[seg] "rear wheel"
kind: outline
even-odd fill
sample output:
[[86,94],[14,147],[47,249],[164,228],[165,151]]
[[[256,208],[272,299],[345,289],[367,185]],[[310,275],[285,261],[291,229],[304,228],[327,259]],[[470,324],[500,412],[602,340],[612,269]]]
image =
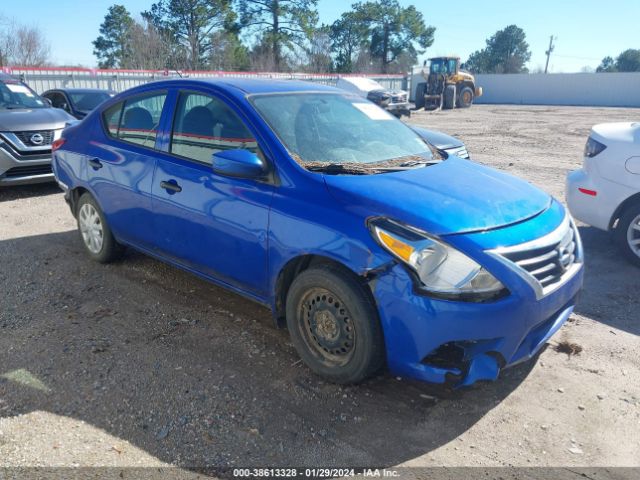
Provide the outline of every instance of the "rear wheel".
[[443,105],[443,109],[452,109],[455,107],[456,95],[456,85],[447,85],[444,92]]
[[616,236],[619,245],[626,257],[635,265],[640,266],[640,203],[636,203],[625,210],[618,223],[616,230]]
[[457,105],[460,108],[468,108],[472,105],[474,98],[474,92],[470,87],[466,86],[467,87],[463,87],[458,96],[458,100]]
[[78,201],[77,210],[77,221],[80,234],[85,249],[91,258],[101,263],[106,263],[116,259],[121,255],[123,248],[115,241],[104,215],[94,198],[88,193],[84,193]]
[[376,310],[363,287],[353,276],[339,268],[331,265],[321,265],[302,272],[293,282],[287,296],[286,307],[287,324],[293,344],[303,361],[315,372],[331,382],[347,384],[359,382],[374,374],[383,365],[384,355],[383,337]]

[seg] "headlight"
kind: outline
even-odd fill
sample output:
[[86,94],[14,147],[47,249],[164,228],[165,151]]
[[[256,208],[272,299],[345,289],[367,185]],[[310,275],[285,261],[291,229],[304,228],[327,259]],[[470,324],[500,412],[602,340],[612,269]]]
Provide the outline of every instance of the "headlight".
[[405,264],[414,272],[419,280],[421,289],[438,297],[455,300],[470,301],[483,301],[497,298],[506,293],[505,287],[490,273],[476,262],[458,250],[416,229],[385,219],[376,219],[369,224],[373,235],[380,245]]
[[584,155],[589,158],[594,157],[600,153],[607,148],[606,145],[603,144],[590,137],[589,137],[585,146]]

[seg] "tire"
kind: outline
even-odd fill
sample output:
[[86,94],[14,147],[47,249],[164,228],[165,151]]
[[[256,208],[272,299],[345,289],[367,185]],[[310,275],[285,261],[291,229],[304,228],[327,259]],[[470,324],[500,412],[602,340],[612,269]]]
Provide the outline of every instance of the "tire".
[[417,110],[421,109],[425,107],[425,98],[424,98],[426,87],[426,83],[419,83],[416,88],[415,101],[415,109]]
[[458,95],[457,107],[462,108],[469,108],[472,104],[474,100],[474,91],[468,86],[464,86],[461,90]]
[[443,96],[443,109],[452,109],[455,107],[456,93],[456,85],[447,85],[445,89]]
[[384,345],[382,332],[376,309],[363,286],[353,274],[334,265],[321,265],[304,271],[295,278],[288,292],[286,302],[286,314],[287,326],[294,346],[303,361],[310,369],[330,382],[342,384],[349,384],[361,382],[378,371],[384,365]]
[[110,229],[103,213],[96,201],[89,193],[83,193],[78,201],[77,208],[77,221],[80,237],[85,250],[92,259],[100,263],[108,263],[120,257],[123,251],[123,247],[117,243]]
[[640,267],[640,203],[635,203],[626,209],[620,218],[615,231],[615,236],[618,244],[624,254],[630,262]]

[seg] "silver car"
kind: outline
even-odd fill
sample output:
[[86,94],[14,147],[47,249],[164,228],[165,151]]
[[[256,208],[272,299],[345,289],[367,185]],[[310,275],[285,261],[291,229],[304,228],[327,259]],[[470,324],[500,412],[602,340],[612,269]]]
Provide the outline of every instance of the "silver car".
[[47,182],[54,180],[51,168],[51,144],[59,138],[63,129],[67,123],[77,121],[63,110],[54,108],[25,84],[12,76],[0,73],[0,186]]

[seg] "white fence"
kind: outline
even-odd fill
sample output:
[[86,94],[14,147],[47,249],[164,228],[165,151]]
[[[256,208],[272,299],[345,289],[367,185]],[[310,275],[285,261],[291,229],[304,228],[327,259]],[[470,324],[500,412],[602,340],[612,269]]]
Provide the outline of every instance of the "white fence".
[[476,76],[477,85],[482,86],[484,91],[483,96],[476,99],[476,103],[497,104],[558,105],[626,107],[640,107],[640,72],[636,73],[586,73],[564,74],[516,74],[502,75],[496,74]]
[[[68,68],[40,68],[10,67],[1,69],[6,73],[21,77],[29,86],[39,93],[56,88],[96,88],[113,90],[119,92],[141,84],[164,79],[181,77],[196,78],[222,78],[226,77],[247,78],[296,79],[331,85],[335,85],[340,75],[326,74],[247,72],[200,71],[192,72],[157,71],[145,70],[111,70]],[[369,75],[356,74],[343,76],[367,76],[392,89],[401,89],[406,88],[406,77],[402,75]]]

